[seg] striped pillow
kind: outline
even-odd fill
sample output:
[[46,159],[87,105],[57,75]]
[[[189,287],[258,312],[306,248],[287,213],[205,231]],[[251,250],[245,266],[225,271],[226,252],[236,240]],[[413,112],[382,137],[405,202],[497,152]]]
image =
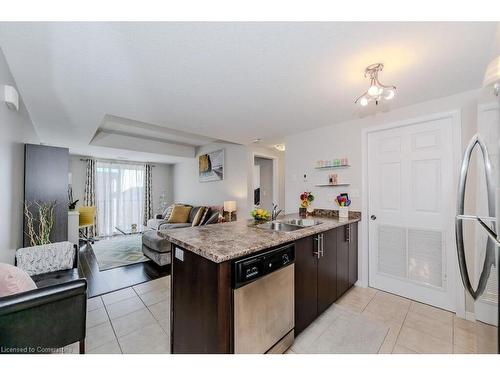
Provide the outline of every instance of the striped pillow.
[[163,219],[168,221],[171,215],[173,208],[175,205],[176,204],[171,204],[173,205],[168,206],[163,213]]
[[192,224],[193,228],[195,226],[199,226],[201,223],[205,213],[207,210],[207,208],[202,206],[202,207],[199,208],[196,214],[193,219]]

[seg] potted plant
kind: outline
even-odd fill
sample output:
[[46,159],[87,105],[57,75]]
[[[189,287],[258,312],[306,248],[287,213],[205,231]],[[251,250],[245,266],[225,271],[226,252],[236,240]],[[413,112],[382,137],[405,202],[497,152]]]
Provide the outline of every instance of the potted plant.
[[306,217],[307,215],[307,210],[308,208],[314,200],[314,195],[310,192],[304,192],[300,194],[300,197],[301,205],[299,209],[299,216],[302,217]]

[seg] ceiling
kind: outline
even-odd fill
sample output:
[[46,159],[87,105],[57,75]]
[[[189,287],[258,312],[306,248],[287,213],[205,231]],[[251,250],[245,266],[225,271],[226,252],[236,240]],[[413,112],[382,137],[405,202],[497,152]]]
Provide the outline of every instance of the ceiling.
[[114,147],[100,143],[99,134],[138,138],[144,150],[131,150],[147,158],[150,152],[149,141],[165,142],[167,151],[152,161],[175,162],[183,153],[176,153],[176,146],[195,147],[217,139],[246,144],[259,137],[264,144],[278,143],[288,134],[333,124],[359,117],[374,109],[355,106],[354,99],[367,89],[368,83],[363,76],[364,67],[375,62],[384,62],[385,68],[379,77],[382,83],[398,86],[397,96],[389,105],[396,108],[480,87],[498,23],[362,23],[358,22],[306,23],[132,23],[0,23],[0,44],[42,142],[67,146],[76,153],[112,154],[121,141],[119,137],[113,137]]

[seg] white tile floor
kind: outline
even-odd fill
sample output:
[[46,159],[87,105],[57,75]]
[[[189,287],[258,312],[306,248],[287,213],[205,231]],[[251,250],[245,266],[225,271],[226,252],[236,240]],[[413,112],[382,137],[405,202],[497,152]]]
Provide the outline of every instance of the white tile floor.
[[[316,347],[323,352],[331,350],[334,340],[345,326],[341,321],[349,315],[357,317],[357,325],[368,327],[368,331],[363,339],[362,347],[373,353],[475,353],[478,345],[477,328],[484,331],[483,337],[490,338],[489,342],[482,342],[480,346],[493,349],[495,338],[495,327],[458,318],[452,313],[371,288],[354,287],[340,299],[299,336],[288,353],[303,352],[313,353]],[[170,345],[170,316],[169,312],[170,286],[170,275],[156,280],[88,300],[86,353],[116,354],[123,353],[169,353]],[[63,348],[65,353],[78,353],[78,343]],[[357,336],[362,336],[366,332],[360,331]],[[351,350],[345,347],[339,352]]]
[[[476,353],[481,344],[481,352],[496,353],[496,328],[479,322],[472,322],[459,318],[453,313],[391,294],[371,288],[353,287],[348,293],[341,298],[317,320],[319,327],[315,327],[318,333],[324,332],[333,324],[326,317],[333,314],[336,305],[366,319],[366,323],[371,322],[387,326],[388,331],[378,351],[379,354],[400,353],[431,353],[452,354]],[[297,338],[296,342],[305,334],[310,336],[309,328]],[[484,334],[479,337],[475,336],[478,330],[482,330]],[[311,345],[314,345],[314,336],[311,340]],[[291,352],[295,351],[293,346]]]
[[[94,298],[88,300],[86,352],[90,354],[108,354],[161,353],[170,353],[170,319],[169,310],[170,288],[170,275],[159,279]],[[78,344],[76,343],[64,348],[64,353],[78,353]]]

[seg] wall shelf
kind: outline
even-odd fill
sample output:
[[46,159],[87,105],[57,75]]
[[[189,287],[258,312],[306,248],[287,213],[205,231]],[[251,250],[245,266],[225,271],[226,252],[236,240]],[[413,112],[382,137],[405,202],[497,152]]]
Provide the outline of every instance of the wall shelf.
[[348,186],[351,184],[349,183],[340,183],[336,184],[317,184],[314,186],[319,187],[335,187]]
[[348,168],[351,166],[349,165],[341,165],[337,166],[327,166],[319,167],[315,167],[315,169],[323,170],[336,169]]

